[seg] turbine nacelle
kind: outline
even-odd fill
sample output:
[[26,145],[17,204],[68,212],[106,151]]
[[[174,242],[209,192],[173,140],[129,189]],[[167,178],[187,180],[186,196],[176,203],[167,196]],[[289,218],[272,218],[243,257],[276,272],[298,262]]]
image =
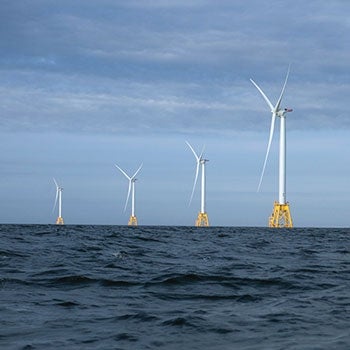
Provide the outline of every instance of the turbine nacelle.
[[63,187],[59,186],[55,178],[53,178],[54,184],[55,182],[56,190],[58,191],[62,191],[63,189]]
[[277,112],[276,115],[279,117],[285,116],[286,114],[286,113],[294,111],[292,110],[294,109],[284,108],[282,111],[282,109]]

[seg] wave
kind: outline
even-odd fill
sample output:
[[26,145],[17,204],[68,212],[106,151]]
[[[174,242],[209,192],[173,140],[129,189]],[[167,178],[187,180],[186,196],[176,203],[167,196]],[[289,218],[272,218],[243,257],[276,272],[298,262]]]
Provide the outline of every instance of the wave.
[[145,312],[138,312],[134,313],[130,313],[121,315],[116,318],[117,321],[132,320],[134,320],[142,322],[150,322],[159,320],[159,318],[153,315],[151,315]]
[[67,276],[45,280],[42,282],[52,285],[56,286],[60,286],[64,285],[66,286],[89,285],[98,284],[105,287],[128,287],[142,284],[140,282],[136,282],[123,280],[117,280],[98,278],[93,278],[85,276],[79,275],[70,275]]
[[286,288],[288,289],[297,287],[293,282],[279,277],[265,278],[247,278],[237,277],[229,275],[210,275],[190,273],[186,273],[182,274],[178,274],[164,275],[160,277],[157,277],[146,283],[146,286],[159,285],[179,285],[179,286],[188,284],[203,283],[216,284],[234,287],[252,286],[259,287],[269,287],[273,286],[281,288]]
[[56,302],[55,305],[60,306],[67,308],[70,308],[75,307],[80,305],[80,304],[75,302],[69,301],[59,301],[61,302]]

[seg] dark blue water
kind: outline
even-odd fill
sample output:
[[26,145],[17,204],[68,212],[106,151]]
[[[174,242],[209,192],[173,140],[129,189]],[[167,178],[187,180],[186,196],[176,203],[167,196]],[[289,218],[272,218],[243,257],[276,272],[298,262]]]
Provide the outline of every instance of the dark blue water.
[[302,229],[278,230],[263,228],[218,228],[161,227],[82,226],[0,225],[0,349],[278,349],[350,349],[350,229]]

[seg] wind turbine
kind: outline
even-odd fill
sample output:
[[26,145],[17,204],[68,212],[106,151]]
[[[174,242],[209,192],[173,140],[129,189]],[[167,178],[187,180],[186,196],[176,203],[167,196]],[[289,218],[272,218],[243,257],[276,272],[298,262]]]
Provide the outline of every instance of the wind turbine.
[[205,168],[205,164],[208,160],[203,158],[204,146],[200,155],[197,154],[189,142],[186,141],[187,144],[196,158],[196,171],[194,183],[190,199],[190,204],[191,204],[193,197],[198,177],[199,173],[199,169],[201,166],[201,207],[197,219],[195,223],[195,226],[209,226],[209,222],[208,215],[206,212],[205,208],[206,202],[206,183]]
[[281,108],[281,103],[289,75],[290,70],[290,66],[289,66],[284,83],[279,98],[274,106],[259,86],[251,79],[250,80],[260,93],[264,99],[271,111],[272,115],[268,145],[261,175],[258,187],[259,192],[264,174],[273,136],[276,117],[280,117],[280,129],[279,152],[279,194],[278,201],[274,201],[274,207],[272,215],[269,218],[269,227],[293,227],[290,211],[289,204],[286,200],[286,114],[294,110],[286,108]]
[[64,221],[62,215],[62,193],[63,189],[62,187],[58,185],[58,184],[54,177],[53,180],[56,187],[56,194],[55,201],[53,209],[53,212],[56,207],[57,203],[58,200],[58,217],[56,221],[56,224],[59,225],[63,225],[64,223]]
[[130,191],[132,195],[131,214],[131,215],[128,222],[128,225],[132,226],[136,226],[138,225],[137,220],[135,213],[135,188],[136,176],[141,169],[142,167],[142,163],[140,166],[136,171],[132,177],[128,176],[126,172],[117,165],[115,163],[115,165],[126,178],[128,179],[129,183],[128,191],[124,209],[124,213],[126,210],[130,195]]

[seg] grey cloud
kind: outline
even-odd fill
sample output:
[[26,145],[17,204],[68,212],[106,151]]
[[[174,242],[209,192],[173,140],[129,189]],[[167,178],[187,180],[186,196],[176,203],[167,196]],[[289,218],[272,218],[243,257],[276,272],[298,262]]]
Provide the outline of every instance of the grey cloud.
[[337,1],[329,3],[295,1],[271,1],[269,7],[259,1],[239,2],[222,1],[220,6],[208,1],[121,1],[86,2],[61,1],[59,6],[53,1],[24,1],[20,4],[6,1],[2,13],[4,30],[0,32],[0,46],[5,54],[0,59],[0,99],[0,127],[7,130],[56,129],[60,130],[112,132],[123,130],[150,130],[187,132],[198,129],[224,131],[228,129],[263,130],[265,121],[261,116],[267,114],[264,103],[248,80],[252,76],[271,97],[278,96],[288,63],[292,61],[292,71],[284,101],[296,109],[289,123],[291,128],[309,128],[315,125],[314,120],[318,119],[320,127],[349,127],[346,102],[349,91],[348,65],[349,59],[349,44],[344,39],[348,35],[347,2]]

